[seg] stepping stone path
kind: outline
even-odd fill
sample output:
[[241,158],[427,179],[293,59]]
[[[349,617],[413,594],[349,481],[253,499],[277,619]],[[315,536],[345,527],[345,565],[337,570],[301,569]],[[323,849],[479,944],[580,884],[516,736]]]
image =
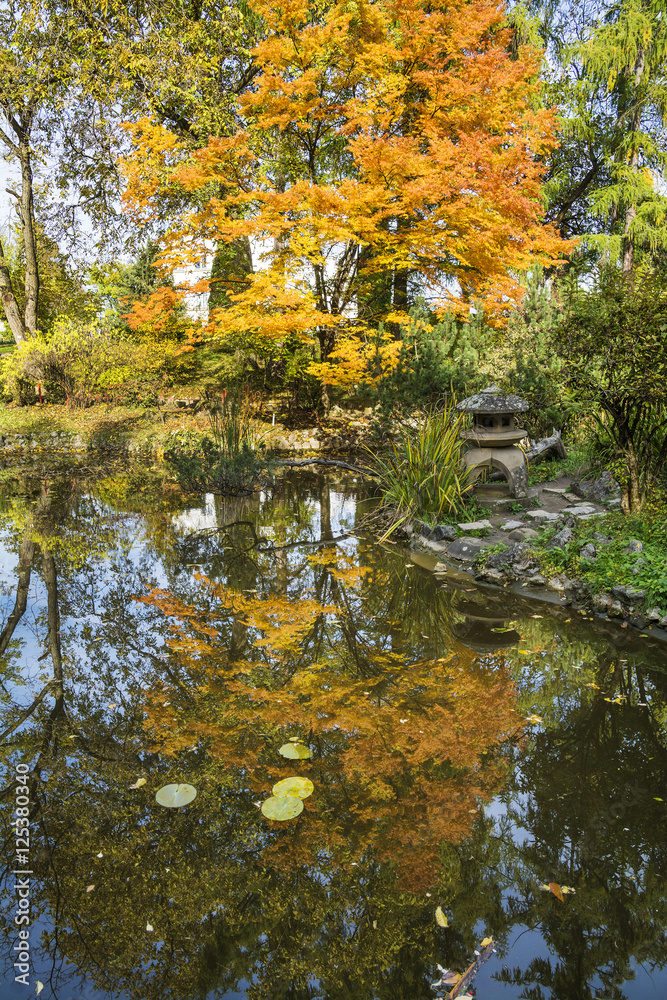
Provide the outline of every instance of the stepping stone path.
[[492,525],[488,519],[485,519],[480,521],[464,523],[459,523],[458,526],[459,530],[464,531],[470,531],[488,529],[492,529]]
[[511,520],[500,526],[500,530],[505,531],[510,531],[524,527],[523,522],[514,520]]

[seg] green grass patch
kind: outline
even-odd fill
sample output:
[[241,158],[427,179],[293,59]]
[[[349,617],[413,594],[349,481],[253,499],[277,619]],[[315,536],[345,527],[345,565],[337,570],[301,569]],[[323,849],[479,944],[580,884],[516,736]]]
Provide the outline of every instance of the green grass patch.
[[[539,557],[541,572],[547,577],[560,573],[583,580],[590,593],[610,592],[614,586],[626,586],[646,591],[645,610],[656,606],[667,611],[667,492],[653,493],[642,512],[625,516],[621,510],[610,511],[606,517],[578,523],[573,529],[573,539],[564,549],[547,547],[549,542],[559,528],[545,528],[531,546]],[[597,556],[591,560],[581,558],[580,551],[588,543],[594,544]],[[631,539],[642,543],[642,552],[627,551]],[[596,532],[611,539],[606,543],[594,539]]]

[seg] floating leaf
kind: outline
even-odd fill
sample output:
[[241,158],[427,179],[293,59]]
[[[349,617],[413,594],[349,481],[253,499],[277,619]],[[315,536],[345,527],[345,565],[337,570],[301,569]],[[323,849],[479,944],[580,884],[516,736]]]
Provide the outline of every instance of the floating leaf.
[[303,810],[303,800],[293,795],[282,795],[280,796],[271,796],[264,801],[261,808],[263,815],[270,819],[280,821],[284,821],[297,817]]
[[149,923],[147,923],[146,926],[146,931],[149,932],[153,932],[154,930],[154,926]]
[[35,985],[36,986],[35,993],[37,996],[40,994],[44,987],[43,988],[43,984],[41,981],[37,981]]
[[278,751],[279,754],[288,759],[301,760],[309,759],[312,755],[311,750],[306,746],[302,744],[294,742],[290,742],[280,747]]
[[92,884],[87,887],[86,892],[89,893],[94,890],[95,886],[96,885]]
[[439,905],[435,912],[435,918],[438,925],[444,928],[448,928],[448,919]]
[[102,858],[103,856],[103,852],[100,851],[96,856],[98,858]]
[[505,633],[514,631],[514,628],[502,627],[493,627],[490,631],[494,633]]
[[141,787],[147,783],[147,779],[143,777],[139,777],[134,784],[129,786],[129,789],[137,789]]
[[564,897],[560,885],[554,882],[550,882],[549,887],[550,891],[562,902],[564,902]]
[[176,808],[190,804],[196,798],[197,792],[195,787],[186,783],[168,784],[159,789],[155,797],[157,803],[167,808]]
[[493,943],[493,938],[491,937],[485,937],[480,943],[480,948],[484,948]]
[[561,890],[563,894],[575,894],[576,890],[570,887],[566,886],[561,886]]
[[304,799],[311,795],[314,789],[314,786],[311,780],[307,778],[294,776],[284,779],[276,783],[271,790],[274,797],[296,797],[300,799]]
[[539,724],[543,722],[543,718],[535,714],[531,714],[530,716],[526,717],[526,721],[533,724]]

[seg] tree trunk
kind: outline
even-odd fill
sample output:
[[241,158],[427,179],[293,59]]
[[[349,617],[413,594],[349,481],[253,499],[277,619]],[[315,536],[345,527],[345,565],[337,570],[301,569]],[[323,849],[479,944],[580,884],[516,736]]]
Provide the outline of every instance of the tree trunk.
[[26,268],[25,283],[25,302],[24,323],[26,328],[32,333],[36,331],[39,290],[39,272],[35,228],[33,190],[33,182],[30,151],[27,137],[20,142],[21,175],[22,181],[21,186],[20,215],[24,247]]
[[26,327],[14,294],[10,273],[5,259],[2,244],[0,240],[0,294],[5,314],[11,331],[17,344],[21,343],[25,338],[27,333]]

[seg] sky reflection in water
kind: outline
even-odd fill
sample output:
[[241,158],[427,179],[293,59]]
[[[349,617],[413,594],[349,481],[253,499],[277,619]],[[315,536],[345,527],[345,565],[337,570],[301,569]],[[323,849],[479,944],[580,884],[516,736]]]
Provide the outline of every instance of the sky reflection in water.
[[[290,477],[270,495],[237,502],[209,496],[196,508],[153,472],[113,469],[87,479],[65,472],[5,479],[0,509],[0,629],[4,629],[2,730],[11,728],[52,677],[57,680],[26,721],[3,738],[6,955],[14,945],[10,768],[19,760],[31,764],[33,885],[31,934],[32,980],[44,982],[43,999],[231,997],[418,1000],[436,995],[437,963],[462,972],[483,936],[492,935],[499,951],[476,976],[475,995],[490,1000],[666,997],[665,807],[667,657],[660,643],[581,621],[566,608],[548,609],[468,582],[438,583],[400,549],[355,532],[357,483],[308,473]],[[276,781],[294,774],[310,778],[316,789],[295,821],[269,822],[258,809]],[[155,805],[155,791],[171,781],[195,784],[198,796],[189,807],[171,811]],[[288,762],[276,750],[292,736],[312,749],[310,760]],[[563,902],[539,887],[549,881],[574,888]],[[8,958],[4,990],[21,995]],[[448,916],[448,929],[434,921],[438,904]]]

